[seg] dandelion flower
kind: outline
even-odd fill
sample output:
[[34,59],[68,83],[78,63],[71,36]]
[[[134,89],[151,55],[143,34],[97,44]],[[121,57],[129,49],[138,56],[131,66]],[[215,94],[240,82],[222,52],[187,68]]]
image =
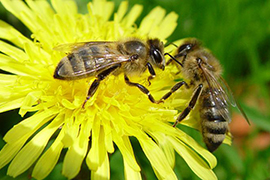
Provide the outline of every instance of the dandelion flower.
[[[84,159],[91,173],[91,179],[110,179],[110,164],[109,155],[119,150],[123,158],[125,179],[141,179],[140,168],[136,160],[130,140],[130,136],[136,138],[159,179],[178,179],[173,171],[175,151],[182,157],[193,171],[202,179],[217,179],[212,169],[216,164],[216,160],[214,156],[196,143],[193,139],[179,129],[172,127],[171,123],[177,115],[175,108],[180,106],[187,102],[188,97],[174,96],[163,104],[153,104],[136,88],[127,86],[122,75],[106,77],[93,97],[87,102],[86,107],[82,109],[82,103],[85,99],[90,84],[95,78],[90,78],[73,81],[62,81],[53,78],[53,72],[58,63],[65,54],[52,49],[59,44],[103,40],[116,41],[124,37],[138,37],[144,39],[157,37],[165,43],[167,37],[172,33],[176,26],[177,15],[173,12],[166,15],[165,10],[160,7],[156,7],[144,18],[139,26],[135,26],[135,22],[142,11],[142,5],[134,5],[128,13],[128,2],[122,2],[112,18],[114,3],[103,0],[90,2],[87,6],[88,14],[80,14],[74,1],[58,0],[52,0],[51,4],[45,0],[34,1],[28,0],[24,1],[1,0],[3,6],[27,26],[32,33],[30,40],[7,23],[0,21],[0,64],[0,68],[11,74],[0,74],[0,113],[19,108],[19,114],[23,117],[27,112],[32,112],[31,116],[25,119],[10,129],[4,137],[5,145],[0,152],[0,169],[8,164],[7,174],[13,177],[17,177],[32,166],[32,176],[37,179],[44,179],[56,165],[63,150],[67,150],[63,160],[62,174],[70,179],[74,178],[79,172]],[[164,71],[157,71],[157,75],[149,89],[155,97],[161,97],[174,83],[174,77],[173,66]],[[147,72],[139,77],[132,77],[133,81],[147,84]]]

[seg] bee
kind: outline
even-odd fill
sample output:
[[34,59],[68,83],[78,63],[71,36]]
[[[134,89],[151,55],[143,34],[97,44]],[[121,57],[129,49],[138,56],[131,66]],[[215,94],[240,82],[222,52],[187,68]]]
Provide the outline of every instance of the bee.
[[222,69],[219,62],[208,50],[201,46],[201,43],[195,38],[190,39],[186,39],[182,45],[178,47],[176,53],[171,60],[174,60],[180,67],[184,79],[190,80],[189,83],[182,81],[174,85],[169,92],[162,97],[160,101],[164,101],[166,99],[173,93],[183,86],[194,89],[194,91],[188,106],[181,112],[173,126],[174,127],[186,117],[194,107],[196,103],[198,104],[200,113],[200,119],[201,131],[203,138],[208,150],[211,152],[215,151],[222,143],[229,131],[229,124],[231,120],[230,106],[238,107],[248,122],[247,117],[240,107],[235,101],[231,92],[225,80],[221,77]]
[[140,39],[132,38],[131,39],[120,41],[102,41],[82,42],[70,44],[63,44],[54,48],[54,50],[63,51],[69,50],[69,52],[59,63],[55,69],[53,77],[60,80],[74,80],[92,77],[96,77],[90,86],[87,96],[82,106],[84,108],[86,103],[95,93],[101,81],[111,74],[116,76],[123,72],[125,81],[130,86],[134,86],[147,95],[149,100],[154,103],[157,103],[146,87],[138,83],[131,82],[129,79],[129,75],[138,75],[145,72],[147,68],[150,74],[148,78],[149,86],[151,81],[156,75],[154,68],[158,68],[164,70],[165,66],[164,49],[163,43],[158,39],[149,39],[145,41]]

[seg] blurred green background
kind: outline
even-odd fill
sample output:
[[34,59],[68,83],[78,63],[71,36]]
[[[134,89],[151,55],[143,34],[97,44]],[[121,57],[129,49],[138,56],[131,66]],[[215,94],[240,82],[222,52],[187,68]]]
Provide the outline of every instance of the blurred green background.
[[[145,7],[141,19],[156,6],[160,6],[164,8],[169,12],[174,11],[179,15],[178,26],[174,33],[168,40],[172,42],[179,39],[189,37],[195,37],[201,40],[205,47],[209,48],[220,61],[224,69],[224,76],[242,107],[251,121],[251,126],[248,126],[245,120],[236,112],[233,117],[233,121],[231,124],[231,129],[234,141],[232,146],[223,145],[214,153],[218,160],[218,164],[214,171],[220,180],[224,180],[228,179],[233,180],[240,179],[255,180],[261,180],[270,179],[270,115],[269,110],[270,100],[269,96],[270,68],[270,0],[238,0],[234,1],[220,0],[150,0],[146,1],[142,0],[130,0],[130,7],[135,4],[141,4]],[[138,143],[134,138],[133,145],[137,160],[142,168],[143,179],[156,179],[149,163],[140,148]],[[0,148],[4,145],[2,138],[7,131],[15,124],[21,120],[15,109],[14,111],[0,114],[1,129]],[[111,179],[115,180],[124,179],[122,160],[121,154],[118,151],[111,156]],[[8,12],[0,4],[0,15],[1,19],[11,24],[28,37],[30,37],[30,33],[24,25]],[[191,171],[183,160],[177,155],[175,171],[179,179],[198,179],[198,177]],[[66,179],[61,174],[61,162],[57,166],[47,179]],[[184,130],[188,133],[204,146],[199,132],[180,126]],[[87,0],[77,0],[80,12],[87,13],[86,5],[89,1]],[[84,179],[89,176],[86,165],[84,165],[81,172],[76,179]],[[7,179],[13,179],[5,175],[7,168],[0,169],[0,180]],[[16,179],[28,179],[29,175],[27,172]],[[116,11],[121,1],[115,0],[116,6]],[[141,18],[136,22],[139,24]]]

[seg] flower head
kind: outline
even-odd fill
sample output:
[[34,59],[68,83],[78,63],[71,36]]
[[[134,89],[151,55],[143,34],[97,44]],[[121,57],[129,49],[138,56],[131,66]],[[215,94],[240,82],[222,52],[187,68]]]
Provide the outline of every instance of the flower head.
[[[141,179],[140,168],[136,160],[129,137],[135,137],[138,141],[159,179],[178,179],[173,171],[174,159],[174,150],[183,157],[192,170],[201,178],[216,179],[215,175],[211,169],[217,164],[213,155],[201,147],[189,136],[177,128],[173,128],[169,122],[173,122],[177,112],[175,108],[185,104],[189,97],[174,96],[163,104],[152,104],[145,95],[136,88],[128,86],[125,82],[123,74],[107,77],[100,85],[96,93],[89,100],[84,109],[81,104],[85,99],[90,84],[94,81],[95,77],[72,81],[63,81],[52,78],[54,71],[61,58],[65,56],[65,52],[54,51],[54,47],[60,44],[101,40],[106,41],[117,41],[125,37],[135,37],[144,39],[156,37],[165,42],[167,37],[172,33],[176,26],[177,15],[173,12],[166,15],[165,10],[159,7],[154,8],[142,21],[138,27],[134,24],[142,10],[142,6],[136,5],[127,13],[128,2],[122,2],[118,10],[110,21],[115,3],[95,0],[87,5],[89,13],[84,15],[77,12],[77,7],[73,1],[51,0],[52,7],[47,1],[19,1],[5,0],[1,1],[5,8],[13,14],[29,28],[32,33],[31,39],[27,38],[7,23],[0,21],[0,38],[6,41],[0,41],[0,68],[12,74],[0,74],[1,95],[0,112],[20,108],[19,113],[22,117],[28,112],[35,112],[32,116],[28,117],[8,131],[4,138],[6,144],[0,152],[0,168],[10,163],[7,172],[10,176],[16,177],[25,171],[34,164],[32,176],[38,179],[43,179],[49,174],[56,164],[63,149],[67,149],[63,162],[62,174],[70,179],[75,177],[78,173],[84,160],[91,171],[91,180],[97,177],[110,178],[109,154],[115,152],[116,146],[123,156],[125,175],[126,179]],[[174,83],[176,69],[169,67],[164,71],[157,71],[157,75],[149,88],[154,97],[160,97],[169,90]],[[132,77],[132,81],[141,83],[147,86],[147,72],[138,77]],[[185,122],[196,122],[189,119]],[[170,51],[171,46],[165,51]]]

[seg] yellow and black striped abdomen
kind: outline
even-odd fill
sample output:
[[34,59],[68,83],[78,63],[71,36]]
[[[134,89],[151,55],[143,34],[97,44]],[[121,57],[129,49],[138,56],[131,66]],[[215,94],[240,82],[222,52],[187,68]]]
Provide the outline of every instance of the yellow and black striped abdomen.
[[[229,128],[228,124],[228,120],[223,117],[221,113],[222,108],[223,110],[228,108],[226,102],[221,102],[220,101],[218,105],[215,104],[213,95],[210,92],[209,88],[206,88],[202,93],[200,99],[200,107],[201,127],[203,139],[209,151],[212,152],[216,150],[222,143],[225,138],[227,132],[228,132]],[[214,90],[218,98],[218,91]]]

